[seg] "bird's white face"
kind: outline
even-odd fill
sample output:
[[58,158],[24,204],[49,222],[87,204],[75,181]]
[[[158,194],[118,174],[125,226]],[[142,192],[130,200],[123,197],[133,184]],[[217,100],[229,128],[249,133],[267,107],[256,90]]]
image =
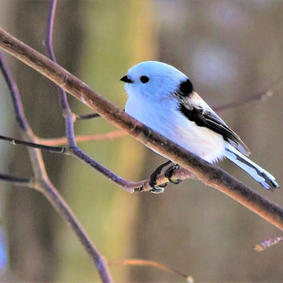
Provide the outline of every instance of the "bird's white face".
[[158,100],[169,96],[177,90],[179,86],[181,81],[187,79],[187,76],[175,68],[171,66],[164,63],[153,61],[146,61],[136,65],[129,69],[128,73],[121,80],[125,82],[125,88],[129,98],[133,96],[146,98]]

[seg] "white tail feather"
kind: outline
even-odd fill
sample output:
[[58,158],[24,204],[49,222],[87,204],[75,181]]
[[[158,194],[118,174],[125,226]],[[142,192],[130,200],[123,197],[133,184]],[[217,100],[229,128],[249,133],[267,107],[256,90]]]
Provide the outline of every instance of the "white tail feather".
[[264,188],[268,189],[273,189],[279,187],[275,180],[275,177],[273,176],[268,172],[256,164],[241,153],[233,147],[227,143],[225,151],[225,156],[231,161],[237,165],[248,174],[256,181],[261,184]]

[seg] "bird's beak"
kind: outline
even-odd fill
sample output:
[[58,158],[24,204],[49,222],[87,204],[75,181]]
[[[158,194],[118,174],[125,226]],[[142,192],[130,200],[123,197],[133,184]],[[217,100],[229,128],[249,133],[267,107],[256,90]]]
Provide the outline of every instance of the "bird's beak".
[[123,76],[120,80],[126,83],[133,83],[133,81],[129,78],[128,77],[126,74],[125,76]]

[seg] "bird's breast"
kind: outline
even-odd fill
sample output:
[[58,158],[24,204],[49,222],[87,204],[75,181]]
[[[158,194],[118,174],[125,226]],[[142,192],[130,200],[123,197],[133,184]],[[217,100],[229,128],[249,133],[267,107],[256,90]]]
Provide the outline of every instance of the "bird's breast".
[[144,124],[176,143],[187,150],[195,154],[209,162],[215,161],[223,156],[225,143],[221,135],[214,132],[207,128],[198,126],[193,122],[187,119],[179,110],[175,101],[156,101],[140,100],[135,97],[135,99],[128,98],[125,108],[126,113],[127,113]]

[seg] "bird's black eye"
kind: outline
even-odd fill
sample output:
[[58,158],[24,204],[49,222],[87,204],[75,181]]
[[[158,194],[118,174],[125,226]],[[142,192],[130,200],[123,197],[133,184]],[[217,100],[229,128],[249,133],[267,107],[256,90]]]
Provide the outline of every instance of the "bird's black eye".
[[146,76],[142,76],[141,75],[140,80],[142,83],[147,83],[149,80],[150,79]]

